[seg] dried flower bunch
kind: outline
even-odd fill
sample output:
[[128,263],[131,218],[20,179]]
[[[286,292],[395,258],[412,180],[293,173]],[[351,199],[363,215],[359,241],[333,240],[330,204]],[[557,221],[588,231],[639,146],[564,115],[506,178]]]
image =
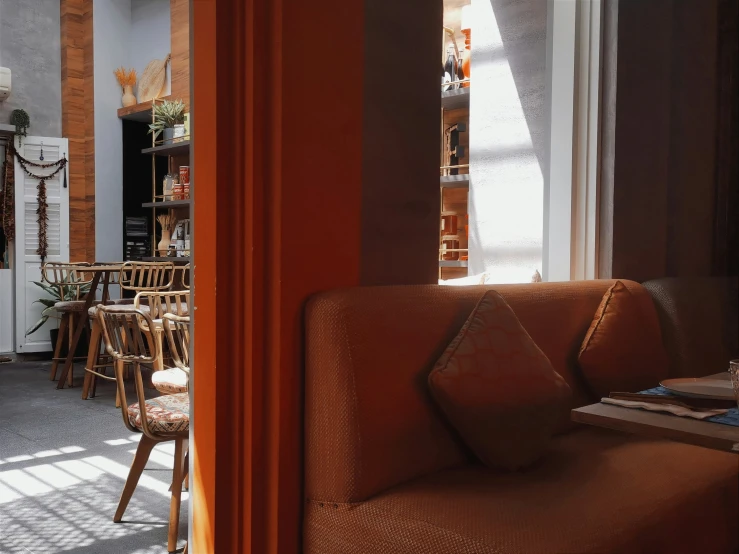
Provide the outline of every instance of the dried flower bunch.
[[123,89],[126,85],[131,86],[136,85],[137,78],[137,74],[135,69],[131,68],[127,71],[124,67],[120,67],[113,71],[119,84]]
[[172,231],[175,227],[177,221],[176,217],[172,214],[162,214],[157,217],[157,220],[163,230],[167,230]]

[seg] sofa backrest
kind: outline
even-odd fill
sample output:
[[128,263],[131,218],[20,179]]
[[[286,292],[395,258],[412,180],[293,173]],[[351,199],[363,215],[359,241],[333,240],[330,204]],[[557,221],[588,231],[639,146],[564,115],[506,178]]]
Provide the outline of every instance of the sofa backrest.
[[[406,480],[467,461],[470,457],[431,400],[427,390],[427,376],[446,346],[454,338],[485,290],[496,289],[513,308],[525,328],[573,390],[573,407],[594,402],[576,369],[578,350],[604,294],[614,281],[599,281],[465,287],[415,286],[364,287],[326,292],[311,299],[306,311],[306,493],[310,499],[343,502],[362,501],[383,490]],[[647,313],[655,313],[651,298],[638,283],[623,281],[641,302],[648,303]],[[566,430],[570,422],[562,421],[559,430]]]
[[648,281],[642,284],[653,298],[659,318],[664,343],[670,359],[670,376],[675,377],[698,377],[714,374],[728,369],[728,360],[739,357],[739,298],[736,278],[713,278],[690,277],[686,278],[665,278]]

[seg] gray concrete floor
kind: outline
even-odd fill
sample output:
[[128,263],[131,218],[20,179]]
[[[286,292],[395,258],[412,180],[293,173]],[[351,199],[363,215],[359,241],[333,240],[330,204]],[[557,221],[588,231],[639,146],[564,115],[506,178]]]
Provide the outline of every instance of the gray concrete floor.
[[[61,552],[84,554],[166,554],[171,474],[173,463],[173,442],[156,446],[122,521],[116,525],[112,520],[140,435],[134,435],[124,426],[120,410],[115,408],[115,388],[112,382],[99,382],[96,398],[81,400],[82,369],[75,367],[75,387],[58,390],[48,378],[50,362],[0,363],[0,553],[46,554]],[[187,536],[187,493],[183,493],[178,547],[183,549]]]

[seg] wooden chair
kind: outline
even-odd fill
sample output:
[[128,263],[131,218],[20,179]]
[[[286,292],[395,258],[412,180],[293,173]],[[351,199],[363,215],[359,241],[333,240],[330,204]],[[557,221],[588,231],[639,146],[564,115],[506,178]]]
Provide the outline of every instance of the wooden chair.
[[[156,292],[169,290],[172,286],[175,274],[175,265],[171,262],[148,262],[130,261],[121,263],[121,269],[114,284],[118,284],[122,291],[129,291],[134,293],[145,292]],[[89,396],[95,396],[98,377],[108,380],[115,380],[104,373],[111,364],[102,359],[100,346],[101,334],[96,315],[96,307],[89,309],[89,315],[91,322],[91,334],[86,366],[85,367],[86,374],[81,397],[86,400]],[[134,298],[121,298],[110,303],[123,306],[129,305],[133,310]],[[116,395],[116,407],[118,407],[120,399]],[[146,306],[141,307],[145,312]]]
[[[172,480],[168,536],[168,551],[173,552],[177,546],[179,519],[183,481],[186,476],[189,427],[189,399],[187,393],[161,396],[147,400],[144,393],[144,386],[141,369],[142,365],[153,366],[157,356],[157,345],[153,332],[154,324],[148,313],[128,306],[100,306],[97,314],[106,350],[114,359],[115,375],[124,425],[131,431],[142,435],[113,520],[118,524],[122,518],[154,446],[164,441],[175,441],[175,450]],[[125,364],[132,364],[137,403],[128,405],[122,372]]]
[[181,274],[180,278],[182,289],[190,290],[191,286],[191,267],[189,263],[180,268]]
[[[189,316],[190,296],[190,292],[186,290],[182,291],[152,292],[141,292],[136,295],[134,305],[137,309],[148,311],[154,324],[154,334],[161,353],[163,344],[162,337],[164,331],[163,318],[165,314],[172,314],[180,316]],[[155,368],[155,370],[160,370],[164,369],[164,355],[159,358],[161,365]]]
[[134,293],[145,292],[159,292],[171,289],[175,275],[175,265],[171,262],[148,262],[130,261],[123,264],[121,270],[119,281],[122,291],[133,291]]
[[[42,266],[42,280],[58,290],[60,301],[55,303],[54,308],[61,318],[51,366],[50,380],[55,380],[59,363],[67,358],[60,355],[64,344],[71,344],[76,322],[79,317],[87,317],[82,313],[85,306],[83,287],[91,285],[92,277],[84,272],[85,268],[90,267],[89,263],[72,263],[48,262]],[[68,383],[71,387],[73,381],[73,365],[68,375]],[[89,328],[86,335],[90,337]],[[94,295],[94,290],[89,292]]]

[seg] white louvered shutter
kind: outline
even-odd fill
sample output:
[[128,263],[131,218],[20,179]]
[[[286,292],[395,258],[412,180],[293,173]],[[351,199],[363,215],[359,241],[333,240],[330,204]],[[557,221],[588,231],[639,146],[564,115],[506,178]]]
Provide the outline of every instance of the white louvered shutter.
[[[48,329],[56,326],[56,321],[52,319],[36,332],[26,337],[26,330],[37,322],[44,306],[35,302],[44,292],[31,281],[41,281],[41,260],[37,253],[39,229],[37,211],[38,180],[27,175],[16,159],[15,166],[16,231],[15,246],[16,326],[15,339],[17,353],[43,352],[53,350],[49,337]],[[69,261],[69,176],[67,168],[46,182],[48,225],[47,237],[48,247],[47,261]],[[23,146],[17,149],[23,157],[31,161],[42,163],[51,163],[68,154],[68,139],[29,136],[23,138]],[[51,173],[54,169],[30,168],[33,173],[43,175]],[[63,187],[65,171],[67,188]],[[44,160],[39,160],[42,148]]]

